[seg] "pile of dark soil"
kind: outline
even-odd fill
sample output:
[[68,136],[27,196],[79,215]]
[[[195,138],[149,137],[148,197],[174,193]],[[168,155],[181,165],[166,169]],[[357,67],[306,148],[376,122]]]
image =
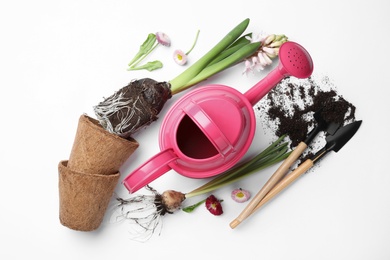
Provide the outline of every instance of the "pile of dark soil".
[[[321,110],[321,116],[327,122],[332,122],[339,123],[341,126],[351,122],[355,121],[355,106],[338,93],[336,87],[326,76],[317,81],[313,77],[306,79],[286,78],[265,96],[257,105],[258,114],[260,115],[262,124],[266,132],[270,132],[279,137],[285,134],[291,140],[290,147],[292,149],[302,141],[304,141],[311,129],[315,127],[317,123],[314,117],[314,113]],[[325,144],[326,133],[321,132],[309,146],[308,150],[304,155],[315,152]]]

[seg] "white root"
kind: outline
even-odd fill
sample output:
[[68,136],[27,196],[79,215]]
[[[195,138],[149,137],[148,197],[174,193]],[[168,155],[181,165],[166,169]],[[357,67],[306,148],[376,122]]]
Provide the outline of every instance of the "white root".
[[132,232],[130,232],[135,240],[143,241],[148,240],[151,236],[157,232],[160,234],[162,227],[162,218],[166,213],[171,214],[175,211],[180,208],[181,204],[185,198],[185,194],[171,190],[167,191],[162,194],[160,194],[155,190],[149,186],[145,187],[153,193],[150,195],[138,195],[128,198],[129,199],[116,198],[116,205],[114,206],[110,220],[111,223],[117,223],[127,221],[132,224]]
[[[101,125],[108,131],[115,134],[119,135],[123,135],[127,132],[135,132],[140,120],[138,119],[136,125],[131,123],[132,118],[136,115],[135,111],[143,111],[137,107],[140,102],[140,98],[138,95],[135,99],[131,98],[124,98],[125,92],[121,92],[117,91],[113,95],[106,99],[97,106],[94,106],[94,110]],[[109,119],[109,118],[115,114],[118,118],[120,123],[114,127]]]

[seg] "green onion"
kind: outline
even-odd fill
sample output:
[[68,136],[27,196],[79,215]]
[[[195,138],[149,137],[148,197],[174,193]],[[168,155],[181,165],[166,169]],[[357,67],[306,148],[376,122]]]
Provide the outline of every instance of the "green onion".
[[[239,61],[236,59],[229,60],[234,63],[227,64],[227,62],[219,64],[222,67],[215,67],[207,73],[202,74],[203,76],[196,77],[201,72],[217,57],[225,50],[234,44],[234,43],[241,35],[246,29],[251,19],[247,18],[239,24],[233,29],[221,40],[208,52],[203,56],[196,62],[191,66],[179,75],[170,81],[172,94],[175,94],[184,90],[190,86],[195,84],[205,79],[214,74],[210,74],[210,72],[215,74],[224,69],[233,65]],[[246,56],[241,56],[241,61],[249,56],[248,53],[241,53]],[[197,77],[197,79],[195,83],[194,78]],[[255,50],[249,55],[253,54]],[[217,65],[217,63],[213,65]]]

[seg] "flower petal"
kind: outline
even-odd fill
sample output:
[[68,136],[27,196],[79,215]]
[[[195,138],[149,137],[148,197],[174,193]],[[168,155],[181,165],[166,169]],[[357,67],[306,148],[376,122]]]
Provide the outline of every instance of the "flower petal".
[[178,64],[181,65],[185,65],[187,62],[187,56],[183,51],[179,50],[175,50],[173,56],[174,61]]
[[261,51],[261,52],[258,53],[258,58],[260,62],[260,64],[264,67],[265,67],[271,64],[272,62],[272,61],[267,55],[267,54]]
[[223,212],[222,207],[220,202],[214,195],[210,195],[206,200],[205,205],[209,212],[214,215],[219,215],[223,214]]
[[272,64],[272,60],[269,58],[267,54],[263,52],[262,54],[267,65],[268,65]]
[[251,43],[260,42],[262,41],[263,37],[264,36],[260,33],[261,34],[256,34],[252,33],[252,36],[246,36],[245,38],[251,42]]
[[274,48],[266,47],[262,47],[262,50],[266,53],[268,54],[266,55],[274,55],[275,53],[275,49]]
[[264,69],[264,67],[260,62],[259,58],[257,57],[252,57],[252,69],[258,71],[258,72]]
[[249,191],[241,189],[234,189],[231,194],[231,198],[235,201],[241,203],[246,201],[249,200],[250,196],[250,195]]
[[171,45],[171,41],[168,35],[162,32],[157,32],[156,34],[156,38],[159,44],[160,43],[162,45],[169,47]]
[[243,72],[241,73],[244,74],[248,75],[250,73],[248,72],[253,72],[252,67],[252,66],[249,60],[246,60],[245,63],[245,68]]

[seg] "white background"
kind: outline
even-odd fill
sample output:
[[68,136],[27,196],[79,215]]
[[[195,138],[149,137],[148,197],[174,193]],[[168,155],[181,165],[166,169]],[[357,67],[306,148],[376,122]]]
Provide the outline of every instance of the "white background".
[[[388,120],[390,21],[389,14],[390,6],[387,0],[355,1],[336,0],[318,1],[195,1],[188,3],[181,1],[86,1],[82,0],[52,1],[3,1],[0,5],[0,43],[1,129],[0,234],[1,240],[0,259],[159,259],[163,258],[220,259],[390,259],[390,175],[386,163],[389,155]],[[356,117],[363,120],[363,125],[353,139],[338,154],[332,153],[312,172],[303,177],[260,211],[234,230],[230,229],[229,224],[245,206],[231,201],[228,197],[232,186],[214,193],[222,199],[225,213],[217,218],[201,208],[191,214],[180,212],[164,217],[162,233],[143,243],[131,240],[128,225],[103,224],[98,230],[91,232],[77,232],[61,225],[58,216],[59,210],[57,165],[60,160],[68,159],[76,130],[79,116],[86,113],[94,118],[92,107],[133,79],[147,77],[163,81],[170,80],[184,69],[173,62],[171,56],[174,49],[189,50],[197,29],[201,31],[196,47],[190,55],[190,64],[209,49],[231,29],[245,18],[252,19],[247,31],[283,34],[306,47],[312,55],[315,65],[315,74],[325,74],[333,80],[340,94],[357,107]],[[157,48],[148,59],[161,59],[165,68],[151,73],[146,71],[129,72],[126,65],[135,54],[149,32],[163,31],[172,38],[171,48]],[[135,168],[158,151],[158,132],[161,120],[159,120],[135,137],[141,145],[122,168],[122,179]],[[241,64],[207,81],[233,86],[243,92],[266,75],[266,71],[245,77],[241,75],[243,68]],[[157,190],[174,189],[185,192],[197,187],[203,181],[189,179],[171,171],[152,184]],[[255,194],[274,171],[274,167],[238,183]],[[258,147],[264,147],[269,141],[259,133],[256,138]],[[160,115],[161,119],[179,95],[169,101]],[[128,195],[124,188],[119,182],[115,192]]]

